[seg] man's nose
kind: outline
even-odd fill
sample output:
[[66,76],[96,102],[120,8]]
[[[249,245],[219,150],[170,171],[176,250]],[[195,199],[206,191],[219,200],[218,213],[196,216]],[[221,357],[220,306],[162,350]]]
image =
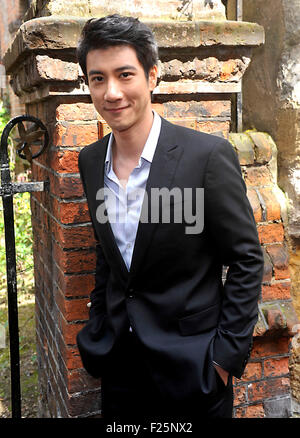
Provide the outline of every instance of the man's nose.
[[114,101],[122,98],[122,93],[117,81],[113,80],[109,80],[108,82],[107,80],[107,86],[105,92],[105,97],[104,95],[105,100],[110,101]]

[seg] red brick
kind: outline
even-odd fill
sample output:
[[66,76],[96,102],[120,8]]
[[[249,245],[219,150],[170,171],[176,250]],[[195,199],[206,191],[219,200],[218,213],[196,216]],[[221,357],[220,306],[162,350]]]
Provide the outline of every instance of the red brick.
[[271,188],[264,187],[259,190],[264,202],[266,209],[266,219],[267,221],[271,221],[280,220],[281,218],[281,208],[276,196],[272,188]]
[[236,411],[235,418],[264,418],[265,416],[263,404],[258,403],[260,404],[251,405],[251,406],[237,408]]
[[254,217],[256,222],[261,222],[262,220],[262,213],[261,206],[259,201],[258,196],[255,190],[250,188],[247,188],[247,196],[251,205],[253,211]]
[[239,404],[244,404],[246,401],[246,389],[245,385],[238,385],[233,388],[234,394],[234,406],[241,405]]
[[32,173],[32,180],[35,181],[44,181],[49,177],[49,173],[48,170],[41,166],[37,160],[33,160],[31,169]]
[[54,219],[52,225],[52,230],[55,240],[59,242],[59,243],[63,249],[72,249],[86,247],[90,247],[94,246],[95,242],[94,234],[91,225],[83,226],[66,226],[58,224]]
[[264,399],[286,394],[290,392],[290,383],[288,378],[284,377],[269,379],[262,381],[254,383],[250,383],[248,386],[248,398],[249,402],[259,401]]
[[168,118],[169,119],[166,119],[172,123],[177,124],[179,125],[187,128],[196,130],[197,128],[197,123],[196,118],[175,118]]
[[280,223],[271,223],[273,224],[259,225],[257,228],[258,233],[261,244],[283,242],[284,236],[284,229],[282,224]]
[[273,244],[275,245],[270,245],[266,246],[266,249],[271,258],[274,267],[275,280],[285,279],[289,278],[289,258],[287,248],[283,245]]
[[88,302],[89,302],[89,298],[81,298],[79,299],[74,299],[64,300],[64,304],[63,313],[65,318],[68,322],[80,320],[87,320],[89,316],[89,310],[87,306]]
[[79,120],[97,120],[97,114],[93,104],[91,103],[83,103],[79,103],[67,104],[62,104],[57,107],[56,112],[56,120],[76,121]]
[[62,272],[58,268],[58,276],[56,280],[61,291],[66,297],[79,296],[89,296],[94,287],[95,283],[95,274],[85,274],[67,275]]
[[215,135],[222,136],[227,139],[229,134],[230,125],[229,121],[220,122],[206,121],[208,122],[202,121],[197,121],[196,125],[196,129],[207,133]]
[[61,247],[55,243],[53,243],[53,257],[60,269],[67,274],[80,273],[84,271],[93,271],[95,268],[96,260],[95,251],[91,249],[83,249],[76,251],[63,251]]
[[290,339],[283,337],[279,338],[264,338],[254,339],[253,348],[251,354],[251,359],[274,356],[278,355],[287,354],[289,350],[289,345]]
[[[75,392],[81,392],[87,390],[95,390],[101,388],[101,379],[96,379],[88,375],[84,369],[75,369],[70,371],[68,369],[66,378],[67,388],[68,392],[71,394]],[[96,396],[99,397],[99,395]]]
[[79,172],[78,165],[78,159],[79,151],[75,150],[60,150],[58,151],[51,151],[51,168],[55,171],[59,173],[77,173]]
[[52,197],[52,212],[55,217],[63,224],[77,224],[81,223],[90,222],[90,217],[88,207],[86,202],[60,202],[56,199]]
[[64,147],[67,146],[71,147],[74,146],[83,146],[88,145],[98,140],[98,131],[97,124],[96,122],[93,124],[69,124],[66,126],[59,124],[56,125],[54,133],[54,138],[53,140],[55,145]]
[[282,375],[285,375],[289,373],[289,358],[287,357],[282,357],[280,358],[272,358],[264,360],[264,376],[267,377],[274,377]]
[[88,319],[89,315],[89,310],[87,304],[89,301],[89,297],[83,298],[82,297],[78,298],[71,298],[67,299],[59,289],[55,289],[55,300],[59,309],[61,314],[67,322],[80,321],[84,321]]
[[71,370],[83,368],[83,366],[79,352],[77,347],[73,346],[68,346],[66,349],[66,353],[65,360],[66,366],[68,370]]
[[76,342],[76,337],[79,331],[83,328],[86,323],[85,322],[79,323],[81,322],[76,321],[76,323],[66,321],[66,320],[62,314],[60,317],[61,321],[62,322],[60,322],[62,335],[64,340],[66,344],[71,345],[76,345],[77,341]]
[[186,102],[178,101],[172,101],[163,103],[163,114],[160,114],[168,119],[171,118],[191,118],[196,119],[208,117],[226,117],[230,118],[230,101],[215,100],[217,101],[192,101],[194,100]]
[[268,186],[273,184],[272,177],[272,176],[268,167],[266,166],[260,166],[258,167],[247,167],[244,171],[246,185],[252,187]]
[[259,362],[249,362],[246,367],[242,377],[243,381],[247,381],[258,380],[261,378],[262,374],[262,364]]
[[265,309],[265,313],[264,311],[266,321],[268,325],[268,330],[269,334],[272,333],[280,332],[286,328],[286,319],[280,308],[277,306],[272,306],[272,304],[269,308]]
[[290,282],[275,282],[275,283],[268,285],[262,285],[262,300],[264,301],[277,300],[282,300],[289,299],[291,298],[290,289],[291,291],[291,286]]
[[84,197],[84,193],[80,177],[79,176],[66,176],[58,174],[53,174],[49,173],[50,181],[50,192],[59,197],[63,199]]

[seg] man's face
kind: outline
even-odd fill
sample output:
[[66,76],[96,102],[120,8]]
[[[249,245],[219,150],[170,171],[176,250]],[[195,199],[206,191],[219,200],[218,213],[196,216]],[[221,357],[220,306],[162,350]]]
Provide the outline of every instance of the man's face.
[[124,131],[136,126],[142,129],[145,121],[151,112],[151,103],[150,92],[156,87],[157,73],[157,66],[151,68],[148,79],[146,78],[144,70],[138,59],[135,51],[132,47],[120,45],[121,46],[113,46],[106,49],[96,49],[88,52],[86,61],[89,87],[92,100],[95,107],[98,112],[108,124],[113,131]]

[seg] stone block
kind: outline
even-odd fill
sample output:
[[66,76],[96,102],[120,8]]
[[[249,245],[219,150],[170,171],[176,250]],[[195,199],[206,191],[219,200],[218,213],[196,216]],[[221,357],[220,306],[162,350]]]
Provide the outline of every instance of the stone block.
[[287,300],[291,298],[291,294],[290,293],[291,289],[291,285],[290,281],[281,281],[283,282],[278,281],[280,282],[273,282],[269,285],[262,285],[262,300],[264,301],[279,300]]
[[277,280],[282,279],[289,278],[289,260],[288,251],[285,245],[273,244],[275,245],[267,245],[266,249],[272,261],[274,268],[275,279]]
[[262,403],[256,403],[246,407],[240,407],[236,409],[235,416],[237,418],[264,418],[265,416],[264,407]]
[[249,402],[262,401],[267,398],[271,398],[283,395],[287,396],[290,391],[290,383],[288,377],[279,377],[277,378],[269,379],[251,383],[248,386],[248,396]]
[[280,397],[276,397],[270,400],[265,400],[263,404],[264,406],[264,410],[267,418],[290,418],[291,416],[291,399],[290,394],[286,396]]
[[229,141],[231,142],[235,149],[238,155],[240,165],[252,165],[254,162],[255,157],[253,144],[249,136],[243,133],[230,133],[229,137]]
[[273,243],[282,243],[284,238],[284,229],[282,224],[280,223],[269,223],[271,224],[266,224],[258,225],[257,229],[260,241],[262,244]]
[[265,247],[262,248],[264,259],[264,269],[263,278],[263,282],[271,282],[273,274],[273,265],[269,256]]
[[269,168],[267,166],[263,165],[262,166],[256,167],[244,167],[243,170],[244,175],[246,184],[251,187],[272,186],[273,184],[273,180],[272,175]]
[[281,206],[273,187],[260,187],[259,190],[261,202],[263,205],[265,213],[265,220],[268,221],[277,221],[281,219]]
[[275,358],[265,359],[264,362],[264,377],[273,377],[277,376],[288,375],[289,373],[289,360],[288,356],[286,357]]
[[258,132],[248,131],[248,134],[251,138],[254,144],[255,153],[256,157],[256,162],[261,164],[265,164],[269,162],[271,160],[272,156],[272,145],[270,141],[270,137],[269,135],[262,132]]
[[76,81],[78,78],[78,64],[74,62],[70,62],[64,61],[56,57],[56,58],[45,55],[37,55],[35,59],[36,65],[36,69],[38,73],[39,78],[43,80],[68,81]]

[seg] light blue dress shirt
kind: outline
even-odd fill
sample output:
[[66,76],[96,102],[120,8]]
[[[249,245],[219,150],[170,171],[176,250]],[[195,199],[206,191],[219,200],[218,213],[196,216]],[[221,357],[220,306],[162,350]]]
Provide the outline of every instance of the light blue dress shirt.
[[153,110],[153,123],[149,135],[145,144],[138,164],[133,170],[129,177],[126,187],[124,188],[113,170],[112,145],[114,140],[113,133],[110,135],[105,162],[104,184],[105,192],[105,198],[107,213],[116,242],[129,272],[141,212],[142,204],[151,165],[156,148],[161,128],[161,119],[157,113]]

